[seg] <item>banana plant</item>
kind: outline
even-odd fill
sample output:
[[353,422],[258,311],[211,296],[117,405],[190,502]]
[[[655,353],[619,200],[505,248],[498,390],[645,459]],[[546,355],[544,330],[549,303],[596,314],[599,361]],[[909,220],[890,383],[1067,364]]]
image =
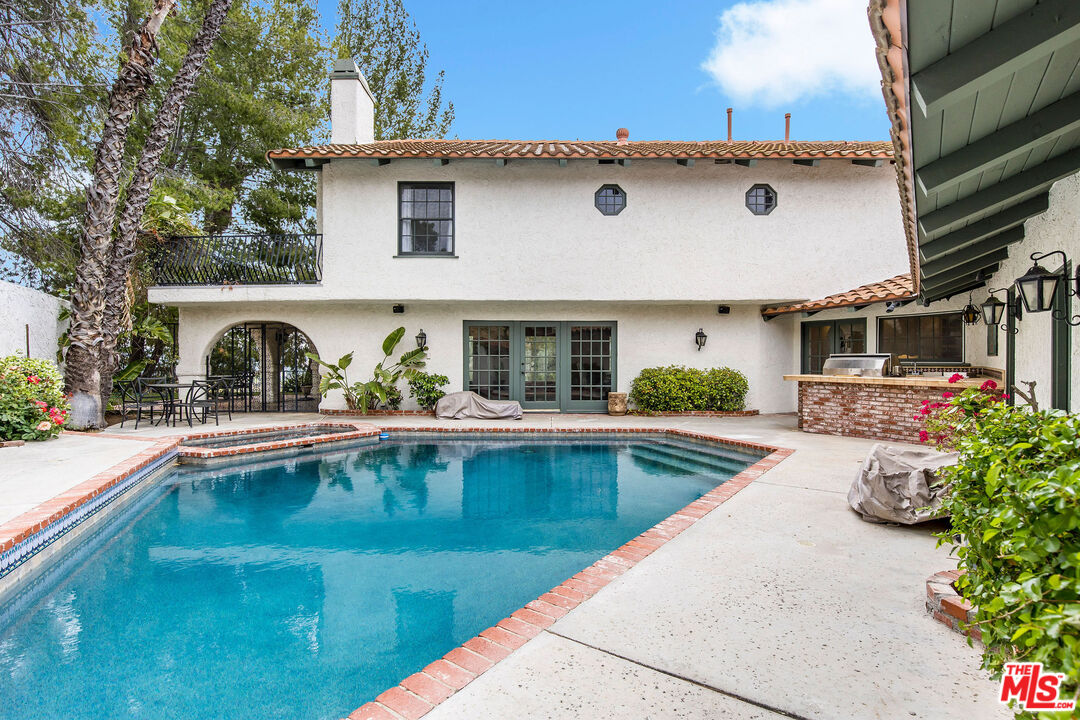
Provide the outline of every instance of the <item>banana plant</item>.
[[380,403],[386,404],[388,393],[402,377],[410,381],[425,366],[427,354],[425,348],[417,348],[403,353],[396,362],[388,365],[388,361],[405,335],[405,327],[398,327],[387,336],[382,343],[383,359],[375,365],[371,379],[365,382],[348,383],[347,369],[353,359],[353,352],[344,355],[335,363],[330,363],[322,359],[315,353],[306,353],[307,357],[327,369],[320,382],[320,390],[323,395],[330,389],[339,389],[343,391],[349,409],[359,409],[362,414],[367,414],[373,397]]

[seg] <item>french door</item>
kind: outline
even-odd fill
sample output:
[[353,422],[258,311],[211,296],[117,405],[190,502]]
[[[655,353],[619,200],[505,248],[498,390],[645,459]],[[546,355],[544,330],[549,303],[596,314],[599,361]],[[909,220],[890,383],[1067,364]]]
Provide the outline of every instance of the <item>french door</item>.
[[616,388],[616,324],[611,322],[537,321],[465,321],[464,326],[464,373],[466,388],[490,399],[519,401],[524,408],[559,410],[571,412],[597,412],[606,410],[608,393]]

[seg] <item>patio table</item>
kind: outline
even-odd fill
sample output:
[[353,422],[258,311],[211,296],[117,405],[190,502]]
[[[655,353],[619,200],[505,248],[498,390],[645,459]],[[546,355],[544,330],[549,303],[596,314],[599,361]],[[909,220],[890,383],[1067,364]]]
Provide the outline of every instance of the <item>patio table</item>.
[[164,412],[161,419],[157,424],[161,424],[162,419],[167,426],[171,416],[173,427],[176,427],[176,417],[178,409],[181,413],[185,402],[181,398],[181,391],[184,391],[185,398],[193,383],[154,383],[148,387],[160,391],[165,399]]

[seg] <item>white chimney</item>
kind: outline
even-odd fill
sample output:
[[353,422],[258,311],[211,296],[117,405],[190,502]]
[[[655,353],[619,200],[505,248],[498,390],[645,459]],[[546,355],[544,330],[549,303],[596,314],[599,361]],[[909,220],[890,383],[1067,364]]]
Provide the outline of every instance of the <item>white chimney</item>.
[[374,99],[366,81],[352,58],[344,58],[335,61],[331,79],[331,144],[359,144],[374,142]]

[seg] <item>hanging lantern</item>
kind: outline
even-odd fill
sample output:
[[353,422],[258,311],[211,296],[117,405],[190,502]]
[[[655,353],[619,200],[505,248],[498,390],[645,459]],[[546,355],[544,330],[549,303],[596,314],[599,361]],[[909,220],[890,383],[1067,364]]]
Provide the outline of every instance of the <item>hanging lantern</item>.
[[707,340],[707,336],[703,329],[704,328],[700,328],[695,335],[695,340],[697,347],[699,351],[705,346]]
[[984,323],[989,326],[1000,325],[1006,306],[1006,304],[991,294],[981,306],[981,311]]
[[1027,311],[1033,313],[1050,311],[1053,307],[1054,299],[1057,292],[1058,286],[1062,279],[1061,274],[1051,272],[1042,266],[1038,264],[1038,260],[1052,253],[1041,255],[1036,253],[1031,255],[1034,264],[1026,273],[1015,281],[1018,290],[1024,305]]
[[422,349],[426,347],[427,337],[422,328],[415,337],[416,343],[418,348]]

